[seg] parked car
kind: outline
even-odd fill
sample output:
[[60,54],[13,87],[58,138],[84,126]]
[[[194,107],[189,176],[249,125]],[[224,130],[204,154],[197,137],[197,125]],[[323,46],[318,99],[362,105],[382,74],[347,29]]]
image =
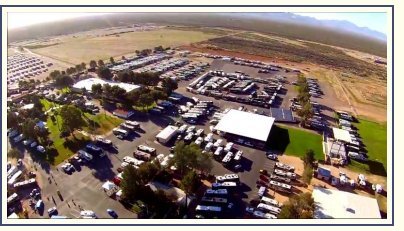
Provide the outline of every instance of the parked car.
[[45,153],[46,151],[46,150],[43,146],[39,145],[36,147],[36,150],[40,152],[41,153]]
[[50,218],[52,215],[57,215],[58,213],[57,208],[56,207],[51,207],[53,208],[49,208],[47,211]]

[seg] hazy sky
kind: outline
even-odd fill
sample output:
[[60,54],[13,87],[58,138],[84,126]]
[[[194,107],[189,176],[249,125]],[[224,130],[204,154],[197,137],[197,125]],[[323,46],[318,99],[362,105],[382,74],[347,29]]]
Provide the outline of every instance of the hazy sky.
[[375,30],[386,34],[387,30],[387,14],[385,13],[373,12],[375,13],[369,12],[359,12],[355,13],[298,13],[296,14],[313,17],[319,19],[343,20],[351,22],[361,27],[367,27],[373,30]]
[[[386,33],[387,20],[386,13],[368,13],[363,12],[361,13],[299,13],[297,14],[314,17],[318,19],[325,19],[346,20],[351,22],[359,26],[363,27],[367,27],[374,30],[384,33]],[[61,13],[8,13],[8,24],[9,28],[17,28],[40,23],[60,20],[80,17],[101,14],[106,14],[104,13],[68,13],[65,12]]]

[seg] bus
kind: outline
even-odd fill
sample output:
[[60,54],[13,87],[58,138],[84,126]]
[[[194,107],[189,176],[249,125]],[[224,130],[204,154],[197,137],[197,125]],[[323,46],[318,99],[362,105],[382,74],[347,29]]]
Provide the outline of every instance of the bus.
[[219,189],[215,190],[211,189],[207,189],[204,195],[206,196],[217,197],[227,197],[228,195],[228,190],[226,189]]
[[207,215],[211,215],[220,214],[222,212],[222,208],[218,206],[211,206],[197,205],[196,209],[195,210],[197,214]]
[[9,205],[17,201],[19,198],[17,193],[14,193],[8,197],[7,200],[7,205]]
[[226,198],[214,197],[208,197],[204,196],[203,198],[202,196],[201,203],[209,205],[216,205],[225,206],[227,203],[228,202]]
[[257,209],[262,211],[271,213],[276,215],[280,213],[281,209],[278,207],[274,207],[276,206],[268,205],[263,203],[259,203],[261,204],[258,204]]
[[238,183],[240,182],[239,175],[237,174],[226,174],[222,176],[217,176],[216,178],[216,182],[220,183],[225,182],[234,182]]
[[229,191],[233,190],[237,188],[237,183],[235,182],[224,182],[222,183],[212,183],[212,189],[216,190],[219,189],[227,189]]
[[154,148],[143,145],[139,145],[137,148],[137,150],[138,150],[154,155],[156,155],[156,149]]
[[253,212],[253,214],[256,218],[269,219],[276,219],[278,218],[274,215],[269,213],[265,213],[258,210],[257,210]]
[[125,130],[117,128],[114,128],[113,130],[113,134],[116,135],[121,135],[125,137],[129,134],[129,132]]
[[277,201],[273,199],[263,196],[262,197],[260,202],[263,203],[270,205],[276,206],[277,207],[281,207],[282,205]]

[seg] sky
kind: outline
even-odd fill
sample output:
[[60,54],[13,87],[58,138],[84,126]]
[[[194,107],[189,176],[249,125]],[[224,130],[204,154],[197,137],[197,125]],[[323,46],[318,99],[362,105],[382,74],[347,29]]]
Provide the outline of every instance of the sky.
[[[366,27],[386,34],[387,27],[387,17],[386,13],[356,12],[358,13],[298,13],[296,14],[313,17],[319,19],[344,20],[350,21],[358,26],[362,27]],[[68,13],[64,12],[62,13],[8,13],[8,25],[10,29],[15,28],[27,26],[35,24],[73,18],[103,14],[106,13]]]
[[379,12],[358,12],[354,13],[295,13],[300,15],[313,17],[317,19],[338,20],[345,20],[353,23],[361,27],[367,27],[373,30],[381,32],[386,34],[387,30],[387,14]]
[[29,13],[23,12],[25,13],[8,13],[8,28],[10,29],[28,26],[31,25],[47,22],[57,21],[74,18],[104,14],[106,13],[72,13],[60,12],[48,13],[50,12],[43,13],[37,12],[33,13]]

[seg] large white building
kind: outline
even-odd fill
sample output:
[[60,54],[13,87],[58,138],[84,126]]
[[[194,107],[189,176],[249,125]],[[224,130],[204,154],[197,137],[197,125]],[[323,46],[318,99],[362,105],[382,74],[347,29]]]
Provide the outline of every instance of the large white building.
[[91,92],[92,88],[93,85],[98,84],[105,85],[103,84],[108,84],[112,86],[118,86],[122,88],[127,92],[131,92],[131,91],[140,89],[141,87],[138,85],[131,84],[127,83],[104,80],[99,78],[87,78],[89,79],[85,79],[78,82],[73,85],[73,90],[75,90],[79,91],[84,88],[89,92]]
[[319,219],[340,218],[381,218],[379,207],[376,199],[348,192],[315,187],[312,194],[316,205],[314,217]]
[[215,130],[228,134],[234,135],[259,141],[266,142],[268,139],[270,132],[275,120],[273,117],[270,117],[253,113],[237,110],[232,109],[223,115],[223,116],[217,125],[216,124]]

